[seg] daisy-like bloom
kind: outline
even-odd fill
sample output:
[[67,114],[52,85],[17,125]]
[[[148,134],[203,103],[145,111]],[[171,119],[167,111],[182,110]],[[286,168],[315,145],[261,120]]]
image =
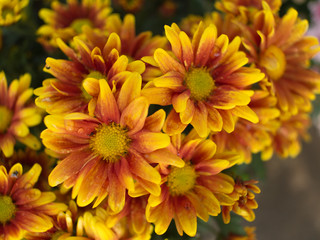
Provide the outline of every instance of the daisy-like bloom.
[[251,163],[252,153],[257,153],[263,151],[267,154],[266,150],[273,145],[273,136],[280,127],[280,121],[277,120],[280,115],[280,111],[275,107],[277,100],[275,96],[270,95],[268,91],[264,90],[256,90],[254,94],[251,98],[251,101],[249,105],[259,118],[259,123],[254,124],[244,119],[239,119],[236,124],[235,129],[231,134],[224,131],[219,132],[211,135],[212,140],[217,143],[218,148],[217,152],[228,150],[237,152],[241,155],[242,159],[239,164],[245,163],[247,164]]
[[246,235],[244,236],[239,235],[231,233],[225,240],[255,240],[257,239],[256,236],[255,232],[256,228],[254,227],[245,227],[244,229],[246,233]]
[[89,26],[96,29],[100,29],[101,31],[105,31],[105,27],[107,22],[107,18],[111,11],[109,0],[67,0],[66,5],[57,1],[53,1],[51,5],[51,9],[41,9],[39,13],[40,18],[46,23],[38,29],[37,33],[39,36],[38,41],[43,45],[46,50],[51,51],[58,47],[56,40],[60,38],[64,41],[68,42],[72,40],[74,36],[81,34],[83,26]]
[[280,127],[271,135],[273,144],[262,152],[262,159],[267,160],[271,158],[274,151],[278,155],[283,158],[291,157],[294,158],[300,153],[301,149],[301,140],[309,141],[310,137],[307,131],[311,124],[311,120],[308,112],[300,112],[296,115],[292,116],[287,113],[282,113],[280,119],[278,120],[280,123]]
[[207,136],[209,130],[216,131],[220,131],[224,129],[228,132],[233,132],[236,117],[244,118],[254,123],[258,122],[258,118],[254,112],[247,106],[253,93],[251,90],[245,90],[252,84],[260,81],[264,75],[259,70],[254,68],[244,67],[248,60],[243,52],[238,51],[241,41],[239,37],[235,38],[230,44],[227,35],[221,35],[217,38],[217,30],[215,26],[211,25],[205,28],[202,22],[198,25],[196,32],[191,40],[185,32],[181,31],[177,25],[165,26],[166,35],[172,46],[172,53],[161,49],[155,50],[154,59],[149,62],[159,67],[163,75],[148,83],[143,90],[143,95],[146,96],[151,104],[168,105],[172,104],[173,109],[168,116],[163,130],[170,135],[182,132],[188,124],[192,125],[201,137]]
[[[88,27],[84,28],[84,36],[91,45],[99,47],[101,49],[103,49],[106,42],[108,41],[109,33],[115,33],[119,36],[121,41],[120,46],[116,45],[117,49],[121,55],[126,55],[129,59],[129,61],[140,60],[144,57],[148,57],[153,56],[154,52],[157,48],[162,48],[167,49],[167,38],[160,36],[152,36],[152,32],[147,31],[136,34],[135,25],[135,19],[134,15],[130,14],[125,14],[123,22],[118,14],[112,14],[108,19],[106,26],[108,33],[94,31],[94,30]],[[144,81],[149,81],[161,75],[161,71],[157,68],[149,64],[146,64],[146,68],[144,72],[140,72]]]
[[[94,207],[98,206],[108,195],[108,204],[112,211],[116,213],[121,211],[125,205],[126,189],[133,191],[135,181],[141,183],[151,194],[160,195],[160,173],[149,163],[144,155],[148,155],[159,149],[167,147],[170,143],[169,137],[161,131],[165,117],[165,112],[160,110],[147,117],[149,104],[145,97],[140,97],[141,86],[142,82],[138,74],[133,74],[132,78],[126,80],[115,97],[105,79],[99,79],[99,85],[100,89],[96,108],[93,117],[82,113],[72,113],[65,116],[53,115],[45,117],[45,123],[48,128],[42,132],[41,137],[45,146],[58,154],[65,154],[65,156],[49,175],[49,184],[54,187],[63,182],[67,188],[72,188],[72,198],[77,196],[77,205],[84,206],[90,204],[97,197]],[[155,161],[161,161],[161,153],[156,153],[159,159]]]
[[53,192],[41,192],[40,190],[33,187],[37,181],[41,171],[40,165],[36,164],[27,172],[23,174],[22,164],[17,163],[12,167],[8,173],[4,166],[0,166],[0,238],[6,240],[12,240],[21,239],[26,232],[44,232],[53,227],[51,215],[53,216],[66,209],[67,205],[60,203],[53,203],[56,197]]
[[97,46],[87,43],[76,37],[74,38],[75,50],[69,47],[61,40],[57,41],[60,48],[71,60],[47,58],[44,70],[57,78],[44,79],[43,86],[35,90],[35,95],[39,96],[36,100],[36,104],[40,107],[45,109],[49,114],[76,112],[88,112],[92,115],[95,109],[97,97],[99,93],[99,79],[108,79],[110,86],[116,85],[120,82],[124,82],[131,75],[130,71],[141,73],[145,70],[145,66],[143,62],[139,61],[134,61],[130,62],[126,56],[119,54],[121,47],[120,38],[116,33],[112,33],[102,44]]
[[233,192],[228,195],[235,201],[231,204],[227,204],[222,206],[222,215],[224,223],[227,224],[230,222],[230,212],[232,211],[237,214],[241,216],[246,220],[250,222],[254,221],[255,217],[253,210],[257,208],[258,206],[257,202],[256,202],[254,193],[260,193],[260,189],[255,185],[259,182],[254,180],[244,181],[237,179],[235,183]]
[[28,5],[29,1],[30,0],[1,0],[0,5],[0,26],[7,26],[19,21],[20,20],[22,16],[21,13],[24,8]]
[[308,24],[307,20],[302,20],[298,18],[298,12],[293,9],[289,9],[287,13],[282,17],[273,14],[268,4],[263,2],[263,9],[255,14],[252,19],[253,24],[249,26],[244,24],[238,23],[242,30],[243,34],[243,44],[247,51],[247,55],[251,63],[253,63],[266,74],[266,81],[260,81],[261,87],[268,90],[278,98],[278,108],[284,112],[289,112],[296,115],[300,109],[310,108],[310,100],[315,100],[315,94],[319,92],[320,86],[320,74],[314,71],[309,69],[309,63],[311,58],[320,51],[318,40],[314,37],[304,35],[308,28]]
[[[155,224],[155,232],[160,235],[166,232],[173,218],[178,232],[182,237],[184,231],[188,236],[195,236],[197,229],[197,216],[204,221],[208,221],[210,215],[215,217],[221,212],[220,203],[220,194],[232,194],[234,182],[231,177],[225,174],[221,173],[221,171],[230,167],[236,163],[239,159],[238,155],[230,152],[216,153],[216,146],[214,142],[208,139],[190,137],[195,134],[192,133],[183,139],[180,134],[172,136],[172,144],[168,147],[167,151],[174,153],[186,163],[183,167],[166,166],[161,164],[162,183],[161,188],[161,196],[150,195],[146,209],[146,220]],[[147,157],[151,159],[158,157],[151,154]],[[167,154],[163,154],[164,161]]]
[[[215,8],[227,14],[237,18],[237,21],[242,21],[245,23],[251,23],[250,21],[252,16],[258,11],[263,9],[263,0],[222,0],[215,2]],[[282,3],[281,0],[265,0],[265,2],[269,5],[271,10],[274,14],[278,13]]]
[[5,166],[9,170],[14,164],[18,163],[22,164],[23,168],[25,169],[29,169],[36,163],[37,163],[41,166],[42,170],[39,178],[36,184],[35,183],[35,187],[42,191],[49,191],[52,189],[51,188],[48,184],[48,177],[55,163],[54,159],[49,157],[45,152],[38,153],[38,152],[27,147],[24,151],[20,149],[16,152],[10,157],[8,158],[4,157],[2,158],[0,153],[0,164]]
[[40,149],[41,145],[39,140],[35,136],[30,133],[29,128],[30,127],[37,125],[42,121],[42,117],[38,108],[32,103],[30,101],[33,94],[33,89],[29,88],[31,80],[31,76],[28,74],[21,75],[19,79],[13,80],[8,89],[7,80],[4,72],[0,72],[0,149],[6,157],[11,157],[14,151],[14,146],[17,140],[22,143],[35,150]]

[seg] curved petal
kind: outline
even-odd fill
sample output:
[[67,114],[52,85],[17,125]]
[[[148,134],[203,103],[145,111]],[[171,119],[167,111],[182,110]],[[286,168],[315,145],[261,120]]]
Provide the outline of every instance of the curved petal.
[[131,143],[131,147],[141,153],[149,153],[155,151],[155,150],[167,147],[170,143],[170,139],[168,135],[164,133],[157,133],[145,131],[140,131],[132,136],[131,139],[133,140]]

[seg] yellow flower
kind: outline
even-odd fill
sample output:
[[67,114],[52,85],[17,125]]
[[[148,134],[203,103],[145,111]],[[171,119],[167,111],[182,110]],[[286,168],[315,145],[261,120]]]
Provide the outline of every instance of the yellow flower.
[[172,47],[172,53],[161,49],[157,49],[154,55],[154,59],[149,58],[149,63],[159,67],[163,74],[145,86],[142,94],[147,97],[151,104],[168,105],[172,104],[173,108],[168,117],[164,126],[164,130],[170,135],[182,132],[188,124],[192,125],[201,137],[206,137],[210,130],[215,131],[220,131],[224,129],[228,132],[233,132],[236,117],[244,118],[254,123],[259,122],[256,114],[247,106],[254,91],[246,89],[253,84],[260,81],[264,75],[258,69],[245,67],[244,66],[248,61],[243,52],[238,51],[240,44],[240,38],[235,38],[230,44],[227,35],[221,35],[217,38],[217,31],[215,26],[211,25],[206,27],[200,22],[192,40],[174,23],[171,27],[165,26],[166,35]]
[[247,55],[251,63],[255,64],[259,68],[266,74],[266,80],[260,82],[261,87],[270,91],[270,93],[276,96],[278,100],[277,106],[281,111],[293,114],[297,114],[299,110],[309,110],[311,107],[310,101],[315,99],[315,94],[320,92],[320,74],[314,71],[309,69],[309,63],[311,58],[320,51],[318,40],[314,37],[304,35],[308,28],[308,24],[307,20],[302,20],[298,18],[298,12],[293,9],[289,9],[287,13],[282,17],[273,14],[268,4],[263,2],[263,9],[255,13],[251,20],[254,24],[249,25],[238,23],[243,33],[243,44],[247,51]]
[[66,42],[71,41],[73,37],[82,33],[83,26],[89,26],[95,29],[99,29],[104,32],[107,21],[107,18],[111,11],[109,0],[67,0],[66,5],[57,1],[53,1],[51,5],[51,9],[41,9],[39,13],[40,18],[46,23],[38,29],[37,33],[39,36],[38,41],[49,51],[53,50],[58,47],[56,40],[59,38]]
[[[246,220],[250,222],[254,221],[255,217],[253,210],[257,208],[258,206],[257,202],[256,202],[254,193],[260,193],[260,189],[256,185],[258,182],[254,180],[246,181],[242,181],[237,179],[235,183],[233,192],[230,194],[228,196],[230,198],[233,199],[233,202],[228,199],[222,207],[222,215],[224,223],[227,224],[230,222],[230,212],[232,211],[237,214],[241,216]],[[226,196],[223,197],[226,197],[227,200],[227,196]]]
[[48,128],[42,132],[41,137],[45,146],[58,154],[64,154],[63,158],[49,176],[49,184],[54,187],[63,182],[67,188],[73,187],[72,192],[72,198],[77,196],[77,205],[84,206],[90,204],[97,197],[94,206],[99,205],[108,195],[108,203],[113,212],[120,212],[124,207],[126,195],[126,189],[133,190],[135,181],[147,186],[149,191],[156,195],[160,193],[160,184],[161,178],[159,172],[144,157],[159,149],[167,147],[170,142],[169,136],[161,132],[166,112],[160,110],[147,117],[149,104],[145,97],[140,96],[141,86],[141,77],[137,74],[133,74],[131,78],[126,80],[119,91],[114,95],[105,79],[99,79],[99,91],[94,116],[78,112],[65,115],[50,115],[45,118],[45,123]]
[[275,107],[277,102],[276,97],[270,95],[268,91],[264,90],[256,90],[254,94],[251,98],[250,107],[257,115],[260,123],[254,124],[244,119],[239,119],[236,124],[235,129],[231,134],[224,131],[212,134],[211,139],[218,144],[218,152],[228,150],[237,152],[241,155],[242,159],[239,164],[245,163],[247,164],[251,163],[252,153],[264,152],[266,155],[266,150],[273,146],[273,134],[280,128],[280,121],[277,119],[280,115],[280,111]]
[[56,197],[53,192],[41,192],[40,190],[33,187],[37,181],[41,171],[40,165],[36,164],[26,173],[23,174],[22,164],[17,163],[12,167],[8,173],[4,166],[0,166],[0,235],[0,239],[12,240],[21,239],[26,232],[44,232],[53,227],[51,215],[53,216],[66,209],[67,205],[60,203],[53,203]]
[[41,145],[38,139],[30,133],[29,128],[30,127],[37,125],[41,122],[42,118],[39,110],[31,103],[29,101],[33,94],[33,89],[29,88],[31,80],[31,76],[28,74],[23,75],[18,79],[13,80],[8,89],[7,80],[4,72],[0,72],[0,149],[6,157],[11,157],[14,151],[14,146],[17,140],[22,143],[35,150],[40,149]]
[[118,54],[121,48],[120,39],[116,33],[112,33],[103,43],[97,46],[83,41],[78,37],[74,37],[75,50],[69,47],[60,39],[57,41],[61,50],[71,59],[69,60],[47,58],[44,70],[57,78],[50,78],[43,81],[43,86],[35,90],[35,95],[39,96],[36,100],[36,104],[40,107],[45,109],[50,114],[60,113],[81,112],[88,112],[92,115],[94,111],[99,91],[99,79],[108,79],[109,86],[114,90],[119,89],[119,87],[125,80],[131,76],[131,71],[142,73],[145,69],[144,63],[140,61],[134,61],[130,62],[126,56]]
[[[230,194],[233,190],[234,183],[232,177],[220,172],[234,165],[239,159],[238,155],[230,152],[216,153],[216,144],[210,140],[205,140],[198,137],[194,138],[195,134],[192,132],[184,138],[179,135],[174,135],[171,139],[172,144],[165,150],[157,150],[162,152],[162,163],[160,163],[160,171],[162,175],[161,193],[159,197],[151,194],[148,200],[148,204],[146,210],[146,217],[148,221],[154,223],[155,227],[155,232],[160,235],[166,232],[173,218],[178,232],[182,236],[184,231],[188,236],[195,236],[197,229],[197,216],[204,221],[208,221],[210,215],[217,216],[220,212],[220,194]],[[166,158],[170,156],[169,153],[175,153],[178,162],[181,158],[186,165],[178,167],[166,165]],[[158,155],[148,154],[149,161],[155,161]]]
[[29,1],[30,0],[1,0],[0,5],[0,26],[7,26],[12,24],[20,20],[21,18],[21,11],[28,5]]

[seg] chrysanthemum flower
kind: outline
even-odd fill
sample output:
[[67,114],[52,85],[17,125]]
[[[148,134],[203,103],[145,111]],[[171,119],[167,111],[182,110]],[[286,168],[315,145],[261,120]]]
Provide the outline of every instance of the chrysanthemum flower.
[[254,193],[260,193],[260,189],[256,185],[258,182],[254,180],[246,181],[242,181],[237,179],[235,183],[233,192],[229,196],[235,201],[231,204],[222,206],[222,215],[224,223],[227,224],[230,222],[230,212],[232,211],[237,214],[243,217],[247,221],[251,222],[255,219],[255,215],[252,209],[256,209],[258,206],[257,202],[256,202]]
[[[102,49],[107,41],[110,33],[116,33],[120,38],[121,44],[115,46],[121,55],[126,55],[129,59],[129,61],[136,60],[140,60],[144,57],[153,56],[154,52],[157,48],[162,48],[167,49],[167,38],[160,36],[152,36],[152,32],[147,31],[136,34],[135,19],[134,15],[130,14],[125,15],[123,20],[123,22],[118,14],[111,14],[107,21],[106,28],[108,33],[94,31],[94,30],[88,27],[84,28],[84,36],[87,40],[92,46],[96,46]],[[145,71],[141,73],[144,81],[149,81],[156,77],[161,76],[161,71],[157,68],[147,63]]]
[[174,23],[171,27],[165,26],[166,35],[171,44],[173,53],[158,48],[155,52],[153,62],[150,58],[150,63],[159,67],[163,74],[145,86],[142,94],[147,97],[151,104],[168,105],[172,104],[173,108],[165,122],[164,130],[169,134],[175,134],[183,131],[189,123],[193,126],[201,137],[207,136],[209,130],[216,131],[220,131],[224,129],[228,132],[234,131],[235,118],[240,117],[256,123],[258,119],[255,113],[247,106],[253,93],[251,90],[245,90],[248,86],[261,80],[264,75],[257,69],[253,68],[243,67],[248,61],[243,52],[238,51],[240,44],[240,38],[235,38],[230,44],[227,35],[221,35],[217,38],[217,31],[214,25],[204,27],[203,23],[200,23],[192,40]]
[[260,83],[263,88],[267,89],[278,98],[278,108],[284,112],[288,111],[295,115],[301,109],[308,110],[305,108],[310,108],[310,100],[315,100],[315,94],[319,92],[320,88],[320,77],[319,73],[309,69],[309,63],[311,58],[320,51],[318,40],[314,37],[304,35],[308,28],[308,24],[307,20],[300,20],[298,17],[298,11],[291,9],[282,17],[273,14],[268,4],[263,1],[263,10],[257,12],[251,20],[254,24],[249,26],[244,24],[238,23],[242,30],[243,36],[243,43],[247,51],[247,55],[251,63],[253,63],[265,73],[267,77],[267,81],[261,81]]
[[[242,21],[245,23],[250,23],[250,20],[253,15],[258,11],[263,9],[263,0],[223,0],[215,2],[215,8],[235,18],[237,18],[237,21]],[[270,7],[271,10],[274,14],[278,13],[282,3],[281,0],[264,0]]]
[[[77,205],[82,206],[88,205],[97,197],[94,206],[98,205],[108,196],[109,207],[116,213],[123,209],[125,202],[126,189],[134,190],[134,181],[140,182],[149,192],[156,195],[160,194],[160,184],[161,178],[159,172],[149,164],[144,155],[152,153],[169,145],[170,141],[169,137],[161,132],[166,112],[160,110],[147,117],[149,104],[145,97],[140,97],[141,79],[138,75],[126,80],[115,98],[106,80],[100,78],[99,83],[100,90],[95,111],[94,117],[81,113],[72,113],[65,116],[55,115],[47,116],[44,121],[48,128],[42,132],[41,137],[45,146],[55,152],[66,155],[49,175],[49,183],[52,187],[64,182],[67,187],[73,187],[72,192],[73,198],[77,196]],[[158,161],[161,161],[161,154],[158,154]]]
[[256,228],[254,227],[245,227],[244,229],[246,233],[246,234],[247,235],[243,236],[236,234],[231,233],[225,240],[255,240],[257,239],[256,236],[255,232]]
[[112,33],[103,44],[99,47],[84,42],[77,37],[74,39],[76,51],[69,47],[62,41],[58,39],[58,44],[60,48],[71,60],[47,58],[44,70],[57,78],[44,79],[43,86],[35,90],[35,94],[39,96],[36,100],[36,104],[40,107],[45,109],[49,114],[76,112],[88,112],[92,115],[95,109],[97,97],[99,93],[99,79],[107,79],[111,87],[123,82],[131,75],[130,71],[141,73],[145,70],[145,66],[143,62],[139,61],[133,61],[129,63],[128,57],[119,54],[121,47],[120,38],[116,33]]
[[29,128],[30,127],[37,125],[41,122],[42,118],[39,110],[29,101],[33,94],[33,89],[29,88],[31,80],[31,76],[28,74],[23,75],[18,79],[13,80],[8,89],[7,80],[4,72],[0,72],[0,149],[6,157],[11,157],[14,151],[14,146],[17,140],[31,148],[36,150],[40,149],[41,145],[38,139],[30,133]]
[[26,171],[26,169],[30,169],[35,163],[37,163],[41,166],[42,170],[39,178],[36,184],[35,183],[35,187],[42,191],[47,191],[51,190],[51,188],[48,184],[48,178],[49,174],[53,168],[54,163],[55,165],[55,161],[54,159],[49,157],[45,152],[38,153],[38,152],[27,147],[24,151],[20,149],[16,152],[10,157],[9,158],[3,157],[3,159],[0,153],[0,164],[5,166],[9,170],[14,164],[18,163],[22,164],[23,167]]
[[266,153],[267,148],[273,145],[273,136],[280,127],[280,121],[277,120],[280,115],[280,111],[275,107],[277,100],[274,96],[270,95],[268,91],[256,90],[254,94],[251,98],[250,107],[257,115],[259,118],[259,123],[254,124],[244,119],[239,119],[236,124],[235,129],[231,134],[224,131],[212,134],[211,139],[218,145],[218,152],[228,150],[237,152],[243,157],[239,164],[245,163],[249,164],[251,161],[252,153],[257,153],[263,151]]
[[37,33],[39,36],[38,41],[49,51],[58,47],[56,39],[60,38],[64,41],[68,42],[72,40],[74,36],[82,33],[82,27],[86,25],[96,29],[100,29],[101,31],[105,31],[105,29],[107,18],[111,11],[109,0],[67,0],[66,5],[57,1],[53,1],[51,5],[51,9],[41,9],[39,13],[40,18],[46,23],[38,29]]
[[300,112],[296,115],[292,116],[287,113],[283,113],[278,121],[280,122],[280,126],[276,131],[271,134],[273,144],[262,152],[262,159],[267,160],[271,158],[274,151],[278,155],[283,158],[291,157],[294,158],[300,153],[301,149],[301,141],[303,140],[307,141],[311,138],[307,132],[311,124],[310,116],[308,112]]
[[[181,141],[181,135],[173,135],[172,142],[168,150],[175,154],[185,162],[184,167],[165,166],[161,166],[162,179],[161,192],[161,196],[155,196],[151,194],[148,200],[148,204],[146,210],[146,217],[148,221],[155,224],[155,232],[160,235],[165,233],[172,219],[174,219],[177,230],[181,236],[184,232],[190,236],[195,236],[197,229],[197,217],[207,222],[210,216],[217,216],[220,212],[220,201],[216,195],[221,193],[230,194],[233,190],[234,183],[232,177],[219,172],[234,165],[239,159],[238,155],[230,152],[216,153],[216,144],[210,140],[190,137],[190,135]],[[149,153],[148,158],[153,159],[157,157]],[[163,154],[163,162],[167,156]]]
[[0,238],[6,240],[12,240],[21,239],[25,232],[45,232],[53,226],[51,216],[56,215],[57,213],[66,209],[66,205],[59,203],[53,203],[56,197],[53,192],[41,192],[40,190],[33,187],[37,181],[41,171],[40,165],[36,164],[26,173],[23,174],[22,165],[18,163],[13,166],[8,173],[4,166],[0,166],[0,223],[1,221],[0,230]]
[[30,0],[2,0],[0,3],[0,26],[7,26],[12,24],[20,20],[21,18],[21,11],[28,5],[29,1]]

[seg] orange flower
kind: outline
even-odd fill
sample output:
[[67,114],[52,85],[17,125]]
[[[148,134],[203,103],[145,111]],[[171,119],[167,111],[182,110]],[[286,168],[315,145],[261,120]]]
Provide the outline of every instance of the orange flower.
[[[197,216],[204,221],[208,221],[209,215],[213,216],[217,216],[221,211],[220,207],[219,194],[230,194],[233,190],[234,183],[232,177],[219,172],[232,166],[239,160],[239,156],[230,152],[216,153],[216,147],[215,143],[211,141],[193,137],[193,133],[181,140],[181,135],[176,135],[172,136],[172,144],[165,150],[157,150],[163,152],[162,157],[163,164],[160,165],[162,175],[161,196],[150,195],[146,211],[146,217],[148,221],[155,224],[155,232],[160,235],[165,233],[172,219],[174,219],[178,233],[182,236],[184,231],[188,236],[195,236],[197,229]],[[176,154],[177,161],[182,159],[186,164],[182,167],[167,166],[165,163],[166,158],[170,152]],[[154,161],[158,157],[149,153],[148,158]]]
[[48,230],[53,226],[51,217],[66,209],[65,205],[61,203],[53,203],[56,197],[53,192],[41,192],[40,190],[33,187],[37,181],[41,171],[40,165],[35,164],[27,173],[23,174],[22,164],[17,163],[12,167],[8,174],[5,166],[0,166],[0,223],[1,221],[0,230],[0,238],[6,240],[12,240],[21,239],[26,232],[44,232]]
[[88,112],[92,115],[96,105],[97,97],[99,93],[99,79],[108,79],[109,85],[115,90],[119,88],[118,85],[122,83],[131,76],[130,70],[141,73],[145,70],[145,66],[143,62],[139,61],[128,62],[128,58],[125,55],[119,56],[119,52],[121,48],[120,39],[117,34],[112,33],[103,44],[99,47],[84,42],[77,37],[74,40],[77,52],[58,39],[58,44],[60,48],[71,60],[67,60],[48,58],[47,57],[45,71],[56,77],[56,79],[47,79],[43,81],[43,86],[35,90],[35,94],[39,96],[36,100],[36,104],[40,107],[45,109],[49,114],[76,112]]
[[115,0],[115,3],[121,6],[125,11],[135,13],[133,12],[137,12],[143,7],[144,3],[144,0]]
[[280,122],[280,126],[271,136],[273,140],[272,142],[273,144],[262,153],[262,159],[267,160],[271,158],[275,151],[280,157],[285,158],[290,157],[294,158],[300,153],[301,149],[301,140],[309,141],[310,137],[307,131],[311,124],[309,113],[304,112],[300,111],[297,115],[291,116],[287,113],[282,113],[280,118],[278,121]]
[[108,195],[108,206],[115,212],[119,212],[123,209],[125,202],[126,189],[134,190],[134,181],[139,182],[155,195],[159,195],[161,178],[159,172],[149,164],[144,155],[148,155],[157,150],[167,147],[170,142],[169,137],[161,132],[166,112],[159,110],[147,118],[149,104],[145,97],[140,97],[141,79],[138,74],[125,81],[115,97],[105,79],[99,79],[99,85],[100,89],[96,107],[94,117],[81,113],[72,113],[64,116],[58,115],[53,115],[45,117],[45,123],[48,128],[42,132],[41,137],[45,146],[54,152],[66,155],[49,175],[49,185],[55,186],[63,182],[67,188],[73,187],[72,192],[72,198],[78,197],[76,203],[80,206],[88,205],[97,197],[94,206],[99,205]]
[[40,149],[41,145],[38,139],[30,133],[29,128],[30,127],[37,125],[41,122],[42,118],[39,110],[31,103],[29,101],[33,94],[33,89],[29,88],[31,80],[31,76],[28,74],[23,75],[18,79],[13,80],[8,89],[7,80],[4,72],[0,72],[0,149],[6,157],[11,157],[14,151],[14,146],[17,140],[31,148],[36,150]]
[[268,4],[263,2],[263,10],[256,12],[250,21],[256,24],[249,25],[238,23],[241,28],[243,35],[243,44],[247,51],[247,55],[251,63],[253,63],[266,74],[266,80],[260,82],[261,87],[268,90],[277,97],[278,101],[277,107],[284,112],[289,112],[292,114],[297,114],[299,110],[310,110],[311,106],[310,101],[315,99],[315,94],[320,92],[320,74],[309,69],[309,63],[311,58],[320,51],[318,40],[314,37],[304,35],[308,28],[308,24],[307,20],[300,20],[298,17],[298,11],[291,9],[282,17],[273,14]]
[[252,153],[264,152],[265,155],[267,148],[273,145],[273,139],[272,135],[277,131],[280,126],[280,121],[277,119],[280,115],[280,111],[275,107],[277,99],[269,94],[268,91],[256,90],[251,99],[249,106],[257,115],[259,118],[259,123],[254,124],[244,119],[239,119],[236,124],[235,129],[231,134],[224,131],[219,132],[211,135],[212,140],[217,143],[218,148],[217,152],[228,150],[237,152],[241,155],[242,159],[239,163],[240,164],[244,163],[249,164],[251,160]]
[[227,224],[230,222],[230,212],[232,211],[237,214],[243,217],[247,221],[251,222],[255,219],[255,215],[252,209],[256,209],[258,206],[257,202],[256,202],[254,193],[260,193],[260,189],[256,185],[258,182],[254,180],[246,181],[242,181],[237,179],[235,183],[233,192],[229,195],[234,201],[233,203],[223,204],[222,209],[222,215],[224,223]]
[[70,42],[74,36],[82,33],[82,26],[89,26],[95,29],[99,29],[104,32],[107,21],[107,18],[111,11],[109,0],[96,0],[98,1],[86,0],[67,0],[66,5],[57,1],[53,1],[51,5],[52,10],[50,9],[41,9],[39,13],[40,18],[46,23],[38,29],[37,33],[39,36],[38,40],[46,50],[51,51],[58,47],[56,40],[60,37],[63,41]]
[[209,130],[216,131],[220,131],[224,129],[228,132],[233,132],[236,117],[244,118],[254,123],[259,122],[256,114],[247,106],[254,91],[245,89],[262,79],[264,75],[259,70],[252,68],[242,67],[248,62],[243,52],[238,51],[240,44],[240,38],[235,38],[230,44],[227,35],[221,35],[217,38],[217,31],[214,25],[207,27],[200,23],[192,40],[174,23],[171,27],[165,26],[166,35],[172,46],[173,55],[169,52],[162,49],[156,49],[154,56],[154,60],[149,58],[149,63],[160,67],[163,75],[149,83],[143,90],[143,94],[148,98],[151,104],[168,105],[172,104],[173,108],[168,117],[164,126],[164,131],[171,135],[183,131],[189,123],[193,126],[201,137],[207,136]]

